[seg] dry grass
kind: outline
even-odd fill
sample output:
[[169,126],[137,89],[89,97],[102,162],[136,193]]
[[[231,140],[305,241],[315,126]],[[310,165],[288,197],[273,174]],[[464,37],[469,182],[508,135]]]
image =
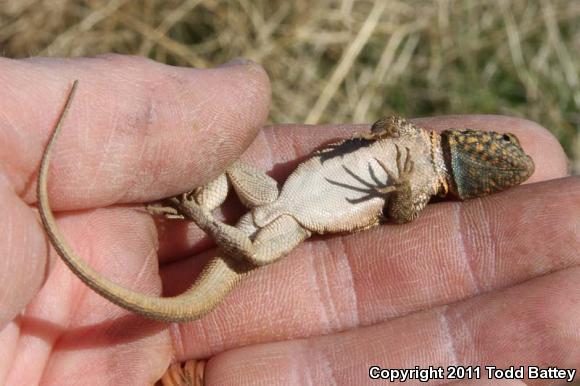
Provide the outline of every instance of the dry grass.
[[270,118],[272,122],[369,122],[386,113],[395,112],[410,116],[469,113],[497,113],[525,117],[539,122],[553,131],[576,161],[575,170],[580,172],[580,2],[564,0],[513,0],[452,2],[448,0],[379,1],[361,0],[277,1],[253,0],[143,0],[139,1],[119,0],[22,0],[3,3],[0,7],[0,50],[5,57],[24,57],[34,55],[63,56],[82,56],[110,52],[138,54],[171,64],[201,67],[212,66],[236,57],[250,58],[264,65],[273,80],[273,103]]

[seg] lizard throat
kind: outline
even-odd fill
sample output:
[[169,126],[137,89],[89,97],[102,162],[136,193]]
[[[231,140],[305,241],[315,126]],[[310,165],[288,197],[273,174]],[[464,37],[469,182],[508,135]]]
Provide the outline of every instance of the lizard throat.
[[442,140],[441,136],[437,132],[433,131],[430,133],[431,151],[431,161],[435,175],[437,175],[437,185],[434,190],[438,196],[445,197],[449,193],[450,187],[450,175],[443,155]]

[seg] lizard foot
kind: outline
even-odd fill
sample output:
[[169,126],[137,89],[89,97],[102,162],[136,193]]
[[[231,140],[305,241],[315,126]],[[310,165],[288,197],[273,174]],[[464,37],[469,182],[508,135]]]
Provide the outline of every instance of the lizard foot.
[[184,219],[185,217],[176,209],[172,206],[163,205],[162,203],[153,203],[155,204],[150,204],[146,206],[146,210],[152,215],[157,216],[162,216],[169,219]]
[[147,211],[153,215],[160,216],[170,219],[185,219],[188,217],[184,211],[183,207],[190,209],[194,208],[197,209],[202,209],[202,206],[198,203],[196,198],[197,190],[185,193],[163,200],[162,202],[150,204],[146,207]]
[[397,174],[393,173],[382,160],[375,158],[375,159],[384,170],[388,176],[389,181],[393,181],[386,187],[375,188],[376,192],[384,195],[398,190],[403,186],[408,184],[412,173],[414,169],[414,164],[408,147],[405,148],[406,154],[404,162],[402,160],[402,153],[399,147],[395,145],[397,153],[396,159],[397,169]]
[[256,249],[248,236],[244,232],[237,228],[217,220],[213,217],[209,208],[199,204],[195,191],[194,192],[186,193],[171,198],[167,200],[170,205],[175,208],[178,213],[195,222],[198,226],[212,237],[216,243],[228,257],[243,263],[249,263],[257,266],[266,264],[256,254]]

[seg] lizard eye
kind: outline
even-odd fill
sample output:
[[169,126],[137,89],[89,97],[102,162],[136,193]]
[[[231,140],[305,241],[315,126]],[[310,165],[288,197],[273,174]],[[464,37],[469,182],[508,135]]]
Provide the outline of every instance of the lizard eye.
[[510,142],[511,140],[511,136],[510,136],[507,134],[503,134],[502,139],[507,142]]

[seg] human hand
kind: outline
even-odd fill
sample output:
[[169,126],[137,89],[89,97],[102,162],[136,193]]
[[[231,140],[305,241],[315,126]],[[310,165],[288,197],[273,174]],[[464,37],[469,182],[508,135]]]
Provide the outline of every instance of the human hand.
[[[196,323],[164,325],[129,314],[91,292],[59,260],[53,268],[46,268],[47,242],[30,207],[35,201],[34,186],[24,184],[36,170],[42,149],[67,90],[62,79],[80,79],[79,91],[57,144],[49,178],[51,202],[55,210],[76,209],[73,213],[58,216],[60,226],[73,248],[101,274],[140,292],[159,292],[156,251],[158,236],[162,275],[168,295],[178,293],[190,284],[204,261],[215,254],[207,237],[192,224],[162,221],[159,230],[137,204],[184,191],[213,177],[243,150],[265,118],[269,97],[267,79],[255,65],[216,70],[185,70],[119,56],[61,63],[48,60],[31,61],[32,69],[9,62],[3,74],[19,72],[38,77],[27,88],[24,79],[3,91],[7,117],[2,125],[29,131],[6,145],[11,195],[5,206],[11,237],[0,244],[14,269],[2,279],[3,298],[21,302],[39,286],[45,269],[49,271],[47,282],[24,312],[0,333],[2,355],[9,359],[5,372],[9,384],[33,383],[150,384],[162,374],[170,361],[213,356],[206,369],[207,384],[253,384],[270,379],[275,384],[327,383],[369,384],[368,366],[394,367],[463,364],[553,363],[563,367],[578,366],[578,334],[569,327],[577,325],[580,290],[572,278],[578,274],[578,179],[571,178],[525,186],[479,200],[433,204],[413,224],[381,227],[363,233],[308,241],[279,263],[257,270],[215,311]],[[283,179],[300,159],[323,143],[364,127],[286,127],[264,129],[243,156],[244,160]],[[458,117],[419,121],[423,126],[488,128],[513,131],[536,162],[535,182],[565,176],[565,162],[560,147],[549,134],[528,121],[496,117]],[[225,217],[234,217],[240,208],[229,207]],[[47,68],[62,72],[55,80]],[[38,139],[28,134],[42,127]],[[14,100],[14,88],[22,93]]]
[[36,200],[35,181],[40,157],[73,80],[80,79],[79,87],[55,149],[49,177],[50,200],[66,238],[90,265],[105,275],[138,291],[157,294],[161,292],[156,251],[158,242],[154,220],[143,209],[142,203],[178,193],[204,183],[217,175],[245,149],[266,119],[270,98],[269,81],[264,71],[255,64],[231,63],[225,67],[208,70],[186,69],[163,65],[141,58],[112,55],[98,58],[68,60],[58,59],[0,60],[2,114],[0,120],[1,189],[0,282],[0,384],[150,384],[160,377],[168,366],[172,351],[168,326],[131,315],[99,297],[78,280],[52,251],[49,265],[49,245],[34,208]]
[[[368,376],[370,367],[397,368],[460,365],[482,366],[481,379],[486,380],[485,364],[501,367],[530,365],[576,368],[580,365],[580,333],[576,326],[580,321],[580,236],[580,178],[566,176],[567,164],[562,149],[548,132],[533,122],[515,118],[492,116],[455,116],[414,120],[421,126],[436,129],[467,127],[511,132],[517,135],[525,150],[535,161],[536,171],[526,185],[480,199],[432,204],[413,222],[403,225],[386,225],[355,234],[311,239],[301,245],[282,261],[258,270],[238,287],[217,310],[198,322],[174,327],[173,339],[177,360],[209,357],[205,372],[206,385],[301,384],[365,385],[377,383]],[[318,127],[279,126],[266,128],[244,154],[243,160],[265,170],[272,170],[276,179],[283,180],[301,160],[322,143],[369,129],[365,126]],[[162,274],[171,294],[182,292],[191,281],[190,272],[199,270],[199,261],[184,260],[169,267]],[[187,233],[191,242],[200,236],[191,224]],[[205,258],[215,255],[215,250],[203,252]]]

